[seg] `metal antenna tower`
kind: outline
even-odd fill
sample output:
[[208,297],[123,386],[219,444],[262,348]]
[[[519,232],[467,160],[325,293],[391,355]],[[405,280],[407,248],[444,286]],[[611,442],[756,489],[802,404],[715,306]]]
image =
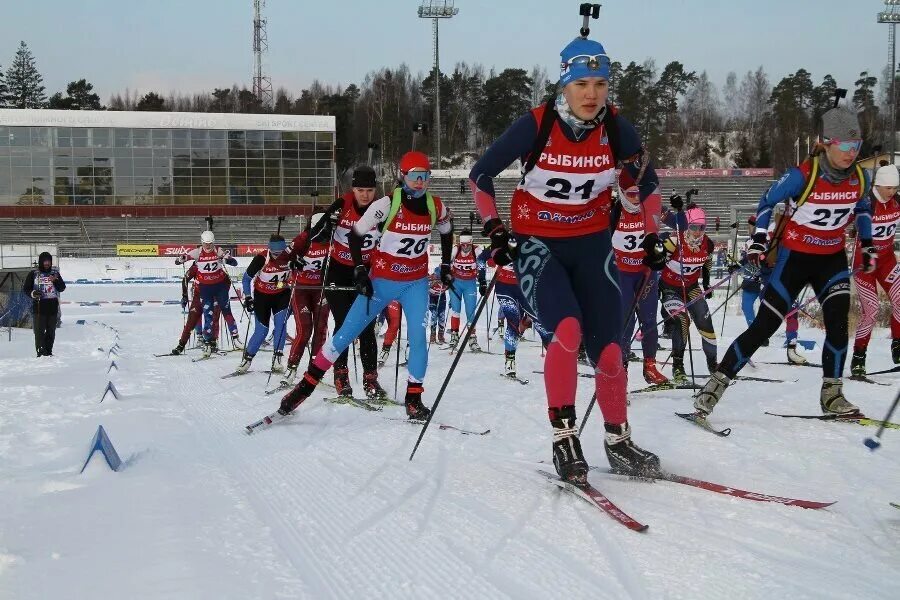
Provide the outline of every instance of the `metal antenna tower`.
[[265,6],[265,0],[253,0],[254,9],[253,32],[253,42],[252,42],[254,58],[253,93],[264,108],[270,108],[273,103],[273,94],[271,78],[263,74],[263,53],[268,50],[266,27],[267,21],[262,16],[262,10]]

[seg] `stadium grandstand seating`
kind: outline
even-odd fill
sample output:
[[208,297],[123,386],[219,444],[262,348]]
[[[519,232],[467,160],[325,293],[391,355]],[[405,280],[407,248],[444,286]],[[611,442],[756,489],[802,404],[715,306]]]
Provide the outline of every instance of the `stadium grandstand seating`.
[[[195,243],[206,226],[203,217],[59,217],[55,218],[0,218],[0,240],[6,244],[26,243],[45,239],[58,245],[62,254],[90,256],[115,256],[116,244],[166,244]],[[701,191],[694,199],[707,211],[709,236],[718,241],[728,238],[733,209],[737,209],[742,223],[741,234],[747,230],[742,222],[772,181],[762,177],[734,177],[730,178],[663,178],[660,187],[665,201],[672,192],[683,194],[693,186]],[[227,244],[265,243],[277,224],[275,217],[233,217],[215,216],[214,227],[218,242]],[[469,213],[475,209],[468,186],[460,193],[460,178],[434,177],[430,190],[443,198],[454,215],[457,229],[469,226]],[[514,178],[496,178],[495,183],[500,214],[504,220],[508,220],[510,199],[518,181]],[[281,229],[288,239],[302,228],[302,218],[288,216]],[[715,218],[720,218],[720,230],[715,232]],[[476,239],[480,238],[480,228],[476,226],[474,232]]]
[[[112,256],[116,254],[116,244],[182,244],[199,243],[199,234],[207,227],[203,217],[78,218],[74,217],[47,219],[0,219],[0,239],[5,244],[29,243],[38,240],[46,240],[56,244],[63,255]],[[264,244],[277,227],[276,217],[223,217],[215,217],[214,228],[218,242],[225,244]],[[286,217],[282,227],[282,234],[289,240],[303,227],[303,220],[296,217]]]

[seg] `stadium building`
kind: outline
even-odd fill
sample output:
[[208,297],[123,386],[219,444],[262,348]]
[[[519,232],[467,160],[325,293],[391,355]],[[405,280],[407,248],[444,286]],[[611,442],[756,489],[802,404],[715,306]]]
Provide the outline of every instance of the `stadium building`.
[[335,182],[334,154],[335,118],[330,116],[102,111],[29,110],[5,109],[0,110],[0,217],[72,217],[119,216],[125,206],[134,216],[191,215],[252,215],[275,214],[286,205],[298,205],[327,202],[334,198]]

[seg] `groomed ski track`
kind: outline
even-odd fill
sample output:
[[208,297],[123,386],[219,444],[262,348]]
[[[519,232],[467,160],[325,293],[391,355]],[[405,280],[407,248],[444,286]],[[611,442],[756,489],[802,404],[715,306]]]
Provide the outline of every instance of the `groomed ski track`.
[[[734,429],[729,439],[716,438],[671,415],[690,408],[688,390],[662,391],[633,397],[629,411],[637,443],[658,453],[669,471],[759,492],[839,503],[820,512],[751,502],[664,482],[629,481],[591,471],[591,482],[621,508],[650,527],[646,534],[631,533],[586,503],[561,492],[533,471],[537,461],[550,461],[550,434],[541,379],[525,387],[501,380],[502,357],[464,355],[438,414],[440,421],[493,433],[480,437],[430,429],[413,463],[406,460],[420,429],[348,406],[334,406],[321,401],[331,390],[321,389],[289,420],[248,437],[242,427],[276,408],[280,395],[264,396],[265,374],[219,380],[239,362],[237,353],[196,364],[188,358],[152,358],[174,345],[181,322],[179,306],[138,307],[133,314],[76,305],[66,307],[53,359],[31,359],[32,332],[14,330],[12,343],[0,342],[0,374],[4,388],[0,417],[0,598],[85,597],[105,592],[115,597],[266,598],[888,598],[900,596],[900,519],[887,503],[900,492],[900,436],[885,431],[882,449],[873,454],[861,445],[866,430],[815,421],[771,419],[764,411],[815,412],[820,371],[772,365],[746,374],[801,380],[795,384],[738,383],[730,389],[711,421]],[[114,475],[95,457],[83,475],[78,474],[94,430],[102,423],[128,467]],[[895,392],[849,381],[845,391],[870,417],[881,418]],[[589,462],[605,467],[599,412],[595,409],[581,439]],[[107,379],[108,353],[115,335],[94,320],[120,328],[118,368],[109,375],[123,399],[98,402]],[[430,405],[452,357],[438,351],[431,355],[425,398]],[[876,330],[868,355],[871,369],[890,364],[883,330]],[[538,345],[522,344],[517,370],[543,369]],[[591,380],[579,379],[579,425],[592,391]],[[393,354],[381,374],[381,384],[393,394]],[[776,361],[784,356],[776,342],[757,356]],[[261,352],[253,368],[266,369],[271,356]],[[739,319],[730,317],[726,334],[739,333]],[[642,384],[637,363],[631,367],[631,384]],[[102,291],[73,285],[72,296]],[[401,416],[402,408],[384,407],[384,416]],[[818,332],[804,330],[804,336],[822,340]]]

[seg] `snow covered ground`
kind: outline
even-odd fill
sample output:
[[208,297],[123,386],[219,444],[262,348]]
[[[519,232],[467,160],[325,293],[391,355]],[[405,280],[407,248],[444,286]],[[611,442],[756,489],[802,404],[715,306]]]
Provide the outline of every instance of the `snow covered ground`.
[[[32,332],[17,330],[0,344],[0,598],[536,598],[900,598],[900,512],[887,503],[900,500],[900,431],[885,431],[881,450],[872,454],[861,442],[875,429],[848,424],[774,418],[763,411],[816,413],[820,373],[817,369],[767,365],[750,374],[790,380],[784,384],[740,382],[730,389],[714,416],[715,423],[734,428],[729,438],[717,438],[673,416],[690,407],[687,390],[634,395],[629,412],[637,443],[657,452],[670,471],[754,491],[838,503],[817,511],[732,498],[666,482],[649,484],[592,472],[591,481],[631,516],[651,526],[646,533],[633,533],[578,498],[560,491],[534,471],[537,461],[550,461],[550,433],[541,379],[531,371],[542,368],[539,344],[524,342],[519,349],[519,372],[532,380],[527,387],[501,379],[502,356],[465,354],[434,420],[492,433],[479,437],[431,427],[412,463],[407,459],[420,428],[386,417],[402,417],[400,407],[376,413],[321,401],[330,390],[323,386],[289,421],[248,437],[242,427],[277,408],[279,395],[264,396],[269,354],[261,353],[246,377],[222,380],[239,362],[237,353],[195,364],[187,357],[152,357],[173,347],[183,322],[179,305],[66,305],[53,358],[34,359]],[[65,300],[178,299],[177,285],[71,285]],[[848,381],[846,394],[873,418],[882,418],[896,389]],[[96,429],[103,424],[126,466],[115,474],[96,456],[83,474],[78,474]],[[590,463],[605,467],[601,422],[595,410],[581,440]],[[452,360],[447,353],[434,351],[426,384],[426,405],[431,403]],[[869,355],[869,370],[890,366],[886,331],[876,330]],[[591,380],[580,379],[578,410],[582,416],[592,392]],[[754,359],[784,360],[778,337]],[[382,370],[381,383],[393,393],[394,361]],[[728,317],[727,341],[740,332],[740,318]],[[631,363],[631,388],[643,386],[637,363]],[[99,399],[110,379],[122,397]],[[822,341],[820,332],[801,330],[801,337]],[[107,375],[111,357],[119,366]],[[118,356],[107,352],[118,341]]]

